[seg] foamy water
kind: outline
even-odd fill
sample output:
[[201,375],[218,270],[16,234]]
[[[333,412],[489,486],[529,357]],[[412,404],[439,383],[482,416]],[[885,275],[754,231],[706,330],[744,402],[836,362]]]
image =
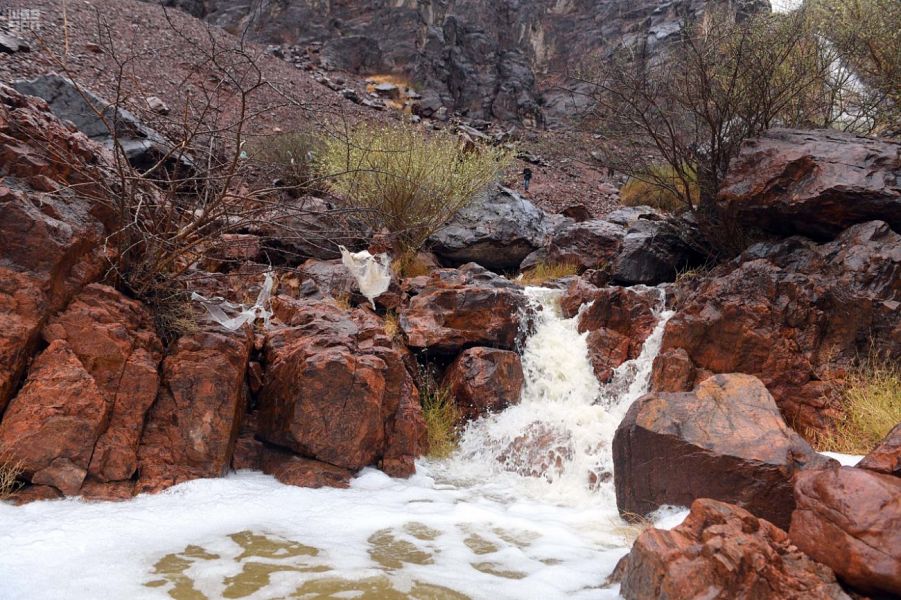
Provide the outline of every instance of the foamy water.
[[[177,598],[182,599],[247,598],[423,598],[598,599],[619,597],[617,587],[604,587],[604,580],[630,545],[635,532],[617,515],[612,480],[611,442],[615,429],[631,402],[645,391],[667,318],[661,291],[645,289],[659,298],[659,321],[638,358],[618,368],[611,384],[598,385],[587,357],[586,335],[577,333],[577,319],[563,319],[558,308],[559,291],[528,287],[527,296],[539,310],[534,332],[521,349],[526,380],[521,403],[471,424],[463,433],[459,451],[447,461],[418,461],[418,474],[407,480],[394,479],[369,468],[346,490],[294,488],[259,473],[242,472],[220,479],[191,481],[154,496],[144,495],[125,503],[86,503],[76,499],[35,503],[19,508],[0,504],[0,598],[19,599]],[[685,511],[667,510],[658,515],[663,527],[680,523]]]

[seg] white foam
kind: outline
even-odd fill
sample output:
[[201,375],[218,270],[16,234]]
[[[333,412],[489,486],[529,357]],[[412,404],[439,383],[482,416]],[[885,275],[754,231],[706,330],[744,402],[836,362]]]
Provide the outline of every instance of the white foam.
[[833,452],[820,452],[820,454],[827,456],[836,460],[843,466],[855,466],[863,459],[864,455],[852,455]]
[[[169,585],[151,589],[143,584],[159,578],[152,573],[155,563],[166,554],[183,552],[188,545],[201,546],[219,558],[194,562],[186,573],[209,599],[222,597],[227,579],[241,571],[240,547],[226,536],[246,530],[284,537],[321,550],[317,557],[292,558],[329,571],[318,573],[290,571],[273,574],[270,584],[247,598],[259,600],[286,596],[310,578],[339,577],[355,581],[377,575],[387,576],[396,590],[408,591],[415,581],[444,586],[478,599],[619,598],[616,586],[602,588],[604,581],[630,544],[630,530],[617,514],[612,481],[590,483],[588,474],[612,472],[610,445],[615,428],[631,401],[644,391],[668,313],[660,311],[660,320],[639,358],[618,368],[613,383],[601,387],[591,373],[584,336],[576,331],[576,319],[563,320],[556,303],[559,292],[530,288],[527,295],[542,309],[533,334],[522,351],[527,382],[521,404],[472,424],[465,432],[459,453],[447,461],[418,461],[418,474],[408,480],[397,480],[368,468],[346,490],[294,488],[259,473],[241,472],[225,478],[191,481],[156,495],[144,495],[124,503],[86,503],[76,499],[38,502],[21,507],[0,504],[0,598],[16,600],[123,598],[168,598]],[[548,478],[517,474],[517,460],[499,460],[513,440],[536,422],[559,437],[568,450]],[[404,564],[390,569],[372,559],[370,536],[384,530],[428,554],[431,564]],[[418,539],[408,531],[411,522],[435,530],[435,540]],[[657,515],[667,527],[679,523],[686,513],[669,509]],[[493,570],[517,572],[520,579],[498,576],[474,567],[487,561]],[[493,546],[481,555],[470,546],[473,533]]]

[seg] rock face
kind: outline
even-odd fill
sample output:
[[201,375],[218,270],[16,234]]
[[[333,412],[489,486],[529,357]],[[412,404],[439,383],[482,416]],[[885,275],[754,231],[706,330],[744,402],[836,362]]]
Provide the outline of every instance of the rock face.
[[282,449],[267,446],[261,451],[260,470],[273,476],[282,483],[299,487],[316,488],[324,487],[345,488],[349,487],[349,482],[353,475],[353,471],[338,467],[322,462],[301,457]]
[[630,225],[622,241],[622,246],[611,266],[611,276],[614,281],[629,285],[639,284],[656,285],[660,283],[674,281],[679,271],[689,266],[702,264],[704,260],[696,245],[692,243],[698,236],[693,224],[685,219],[675,217],[665,220],[638,219]]
[[201,331],[186,335],[177,340],[163,361],[161,388],[156,402],[150,410],[138,452],[139,475],[136,487],[136,492],[156,492],[175,484],[197,478],[223,476],[230,465],[233,449],[241,424],[241,417],[246,409],[245,374],[253,339],[242,333],[227,334],[216,331]]
[[664,504],[687,505],[697,498],[707,497],[736,504],[786,529],[794,506],[792,479],[800,469],[821,467],[836,462],[819,455],[783,421],[772,397],[760,381],[749,375],[731,374],[711,377],[703,382],[691,393],[652,393],[636,400],[617,429],[613,443],[614,473],[617,505],[621,513],[647,514]]
[[861,137],[830,130],[806,131],[777,129],[743,143],[739,156],[730,164],[730,169],[719,196],[719,202],[729,206],[742,224],[781,233],[801,233],[817,238],[830,239],[850,225],[876,219],[885,221],[896,230],[901,230],[901,143]]
[[843,467],[799,474],[795,486],[796,509],[792,515],[789,535],[795,544],[814,559],[832,568],[841,579],[855,588],[866,593],[901,595],[901,478],[851,467]]
[[287,448],[300,455],[354,471],[370,465],[377,465],[393,476],[407,476],[414,472],[413,459],[425,450],[425,428],[419,404],[419,394],[406,368],[403,354],[385,332],[381,320],[362,308],[348,312],[329,302],[298,302],[281,298],[277,311],[288,326],[268,334],[265,346],[265,383],[258,396],[260,407],[258,437],[269,443]]
[[489,269],[515,269],[526,256],[544,244],[548,223],[547,215],[513,190],[503,187],[499,187],[483,195],[459,212],[452,221],[430,238],[429,243],[434,253],[445,262],[460,265],[471,261]]
[[475,419],[491,412],[498,412],[509,406],[519,402],[524,379],[520,356],[515,352],[490,348],[477,347],[466,350],[460,354],[447,370],[444,381],[464,419]]
[[571,284],[561,302],[565,315],[572,318],[583,304],[591,302],[590,306],[584,309],[579,319],[578,328],[579,333],[588,332],[587,342],[591,364],[598,380],[602,382],[609,381],[615,369],[628,360],[637,358],[645,341],[653,330],[657,320],[654,312],[658,301],[655,297],[655,290],[639,291],[628,288],[614,287],[596,288],[580,279]]
[[432,274],[421,289],[399,313],[399,323],[410,347],[451,354],[471,346],[487,346],[505,349],[513,349],[520,330],[520,323],[526,315],[527,303],[522,291],[518,286],[475,265],[467,265],[458,272],[439,271]]
[[[83,285],[99,278],[105,262],[100,250],[105,224],[110,225],[110,214],[102,201],[103,191],[94,183],[105,181],[103,166],[110,164],[103,150],[84,136],[69,129],[53,116],[41,100],[24,96],[0,84],[0,323],[0,413],[6,405],[23,374],[26,362],[36,349],[41,330],[49,315],[62,308]],[[73,191],[74,185],[85,195],[77,196]]]
[[834,398],[835,382],[842,367],[869,351],[871,345],[888,356],[901,355],[901,322],[897,317],[901,304],[901,236],[880,221],[851,226],[832,242],[820,245],[800,237],[790,238],[774,244],[756,244],[731,263],[717,268],[705,279],[676,286],[676,313],[667,324],[660,354],[654,364],[654,391],[685,391],[712,373],[737,372],[752,374],[761,379],[773,395],[786,420],[801,432],[826,429],[838,413]]
[[627,600],[650,600],[663,598],[685,600],[731,600],[735,599],[760,600],[808,599],[813,600],[850,600],[839,585],[830,569],[813,561],[793,545],[784,531],[738,507],[711,499],[700,499],[692,502],[690,514],[682,524],[670,531],[651,529],[644,531],[635,542],[631,551],[617,567],[623,597]]
[[901,476],[901,423],[898,423],[887,435],[881,442],[856,465],[857,467],[892,475]]

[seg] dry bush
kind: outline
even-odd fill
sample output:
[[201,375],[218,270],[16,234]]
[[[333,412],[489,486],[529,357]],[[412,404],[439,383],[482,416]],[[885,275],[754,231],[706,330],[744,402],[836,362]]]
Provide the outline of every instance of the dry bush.
[[417,252],[403,252],[392,260],[391,267],[393,275],[399,279],[424,275],[428,275],[432,270],[432,266]]
[[319,141],[314,135],[304,132],[290,132],[257,138],[248,145],[247,153],[251,162],[261,168],[273,178],[278,180],[280,185],[290,191],[292,195],[299,196],[317,191],[318,180],[314,164],[318,153]]
[[420,249],[427,238],[445,224],[462,208],[471,202],[478,192],[496,180],[511,159],[508,151],[490,147],[481,147],[468,152],[455,137],[439,133],[428,134],[408,123],[382,125],[360,124],[345,135],[328,137],[325,141],[321,163],[324,175],[328,177],[332,188],[350,205],[361,210],[361,215],[374,231],[387,230],[392,237],[396,252],[414,252]]
[[621,521],[616,521],[613,528],[616,533],[622,537],[627,544],[631,544],[646,530],[653,528],[654,523],[645,516],[629,512],[621,514]]
[[581,267],[577,263],[566,262],[554,263],[538,262],[533,268],[526,271],[516,278],[517,282],[523,285],[532,286],[537,286],[550,281],[573,275],[578,275]]
[[817,435],[816,444],[819,450],[853,454],[865,454],[872,450],[888,433],[894,426],[901,422],[901,364],[878,357],[872,357],[851,371],[841,390],[843,417],[836,425],[833,431]]
[[5,452],[0,452],[0,501],[9,497],[21,487],[21,483],[18,479],[22,472],[22,466],[20,461],[16,461]]
[[458,437],[458,424],[460,420],[460,415],[453,396],[448,388],[438,383],[431,371],[424,369],[420,373],[419,392],[423,415],[427,429],[428,443],[428,456],[439,459],[448,457],[457,447]]
[[[695,174],[690,169],[687,173],[688,177],[684,183],[680,180],[669,165],[654,165],[647,172],[636,174],[630,177],[620,190],[620,202],[626,206],[650,206],[668,213],[678,213],[686,210],[686,204],[683,199],[686,196],[691,198],[693,204],[697,204],[699,197],[699,192]],[[672,190],[683,185],[687,185],[688,189],[683,190],[681,194],[676,194]]]
[[387,310],[384,321],[384,327],[385,333],[389,338],[394,339],[400,334],[400,327],[397,313],[392,310]]

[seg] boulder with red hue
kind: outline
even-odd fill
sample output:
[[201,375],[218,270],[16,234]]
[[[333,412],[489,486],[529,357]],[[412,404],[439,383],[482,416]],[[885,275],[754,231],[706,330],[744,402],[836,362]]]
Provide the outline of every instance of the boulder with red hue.
[[138,452],[139,475],[136,488],[137,492],[156,492],[172,485],[196,478],[224,476],[230,464],[234,445],[246,407],[245,373],[253,342],[252,336],[241,333],[230,334],[211,331],[201,331],[178,338],[163,361],[161,385],[157,400],[149,412]]
[[889,432],[883,440],[856,465],[858,468],[862,468],[878,472],[897,476],[901,476],[901,423],[899,423]]
[[620,592],[626,600],[655,600],[663,598],[685,600],[787,600],[851,600],[839,585],[830,569],[812,560],[791,543],[785,531],[739,507],[710,499],[698,499],[692,503],[690,513],[683,523],[672,530],[649,529],[640,534],[630,552],[618,565],[615,576],[621,583]]
[[287,448],[302,456],[325,462],[345,469],[356,470],[369,465],[379,465],[390,474],[403,477],[414,472],[413,459],[425,450],[425,428],[420,409],[418,392],[406,367],[403,352],[385,332],[382,321],[366,309],[344,310],[329,302],[300,302],[279,297],[273,306],[287,326],[269,333],[265,346],[265,383],[258,396],[260,407],[258,437],[269,443]]
[[554,232],[546,248],[546,261],[552,264],[566,263],[576,265],[581,269],[590,269],[605,268],[612,264],[621,248],[626,231],[622,226],[605,220],[595,219],[566,225]]
[[901,478],[851,467],[841,467],[799,474],[795,484],[796,509],[792,515],[789,535],[795,544],[814,559],[833,569],[838,577],[856,589],[869,594],[890,594],[901,597]]
[[131,479],[137,467],[137,448],[146,414],[156,397],[159,383],[158,368],[162,353],[162,345],[155,332],[150,313],[139,302],[129,299],[110,287],[92,283],[76,297],[62,314],[52,319],[44,329],[44,336],[48,343],[58,339],[66,341],[112,407],[108,424],[99,438],[93,451],[89,473],[95,481],[106,482]]
[[6,405],[40,339],[40,331],[47,317],[64,306],[83,285],[100,277],[104,261],[101,250],[106,225],[110,224],[110,204],[102,201],[107,196],[101,184],[107,179],[103,167],[110,164],[108,152],[57,120],[42,100],[22,95],[0,83],[0,323],[0,413]]
[[23,388],[10,403],[0,422],[0,454],[8,454],[15,463],[21,463],[23,477],[35,484],[53,486],[68,496],[76,494],[85,480],[95,444],[108,423],[113,404],[110,398],[103,393],[67,342],[57,339],[33,363]]
[[885,221],[896,230],[901,230],[901,146],[897,141],[874,139],[831,130],[809,131],[773,129],[758,138],[745,141],[738,156],[732,161],[718,199],[734,213],[741,224],[780,233],[800,233],[819,238],[829,239],[851,225],[876,219]]
[[[835,391],[845,368],[873,347],[885,356],[901,356],[901,236],[883,223],[877,221],[856,225],[843,232],[835,241],[819,245],[799,236],[773,244],[755,244],[733,262],[717,268],[705,279],[676,286],[676,314],[667,323],[660,354],[654,363],[653,388],[658,391],[685,391],[712,373],[744,372],[759,377],[774,397],[786,420],[801,432],[827,429],[840,413]],[[672,352],[682,348],[684,354]],[[671,358],[679,362],[674,368]]]
[[347,488],[354,473],[350,470],[319,461],[301,457],[285,450],[268,446],[262,448],[260,469],[265,473],[273,476],[283,484],[311,488],[331,487],[338,488]]
[[752,376],[740,374],[711,376],[690,393],[651,393],[634,402],[617,429],[613,442],[614,474],[617,504],[621,513],[647,514],[666,504],[687,505],[697,498],[711,498],[737,504],[761,517],[787,529],[794,506],[792,479],[803,468],[820,468],[835,462],[818,454],[796,433],[785,424],[772,397],[760,381]]
[[463,419],[475,419],[491,412],[498,412],[509,406],[519,402],[524,379],[520,356],[515,352],[490,348],[476,347],[464,351],[450,366],[445,374],[444,382],[454,399]]
[[512,350],[520,332],[520,325],[527,312],[527,301],[519,286],[474,265],[468,265],[459,271],[449,274],[442,270],[432,273],[418,292],[399,312],[399,323],[410,347],[451,354],[471,346],[487,346]]

